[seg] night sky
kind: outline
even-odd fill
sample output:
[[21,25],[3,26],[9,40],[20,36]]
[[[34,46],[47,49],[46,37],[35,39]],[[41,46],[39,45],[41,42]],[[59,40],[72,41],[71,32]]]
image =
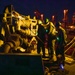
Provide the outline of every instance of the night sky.
[[59,21],[61,21],[63,18],[63,11],[64,9],[68,9],[68,15],[70,22],[72,17],[72,16],[75,11],[75,0],[0,0],[0,14],[2,14],[5,6],[10,5],[8,4],[12,4],[14,7],[15,11],[16,11],[21,14],[26,15],[30,15],[32,18],[34,16],[34,12],[35,10],[39,10],[40,12],[40,13],[44,14],[45,18],[47,18],[51,19],[51,16],[54,15],[56,16]]

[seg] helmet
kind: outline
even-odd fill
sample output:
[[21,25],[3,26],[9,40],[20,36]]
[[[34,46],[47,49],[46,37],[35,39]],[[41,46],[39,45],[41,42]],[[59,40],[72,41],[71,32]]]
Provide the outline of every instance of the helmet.
[[55,27],[57,27],[61,26],[61,22],[57,22],[55,25]]
[[49,19],[47,17],[44,22],[46,25],[49,21]]
[[38,20],[38,24],[42,24],[42,21],[40,20]]

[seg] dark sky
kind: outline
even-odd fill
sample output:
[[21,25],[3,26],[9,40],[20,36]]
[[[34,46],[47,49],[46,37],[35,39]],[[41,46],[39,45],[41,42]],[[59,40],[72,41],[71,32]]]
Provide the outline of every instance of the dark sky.
[[41,13],[43,13],[46,18],[50,18],[50,20],[52,15],[56,15],[58,20],[61,21],[63,18],[63,11],[64,9],[68,9],[68,16],[70,21],[72,17],[72,16],[75,11],[75,0],[0,0],[0,14],[3,13],[4,7],[10,4],[12,4],[14,7],[15,11],[16,11],[21,14],[26,15],[30,15],[32,18],[34,15],[34,11],[38,9]]

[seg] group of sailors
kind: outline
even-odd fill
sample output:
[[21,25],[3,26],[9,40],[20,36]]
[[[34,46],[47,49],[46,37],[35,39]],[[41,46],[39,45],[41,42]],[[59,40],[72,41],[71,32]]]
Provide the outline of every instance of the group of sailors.
[[[61,61],[62,59],[64,63],[65,57],[64,51],[65,47],[65,46],[67,43],[67,35],[65,30],[62,26],[61,22],[57,22],[54,24],[46,19],[44,23],[40,25],[39,24],[38,34],[39,38],[43,41],[41,42],[42,41],[38,40],[37,50],[37,53],[40,53],[41,49],[39,48],[42,47],[43,53],[43,57],[45,57],[45,48],[47,47],[50,60],[53,61],[51,60],[55,61],[59,59],[57,58],[62,58]],[[44,45],[43,43],[44,41]]]

